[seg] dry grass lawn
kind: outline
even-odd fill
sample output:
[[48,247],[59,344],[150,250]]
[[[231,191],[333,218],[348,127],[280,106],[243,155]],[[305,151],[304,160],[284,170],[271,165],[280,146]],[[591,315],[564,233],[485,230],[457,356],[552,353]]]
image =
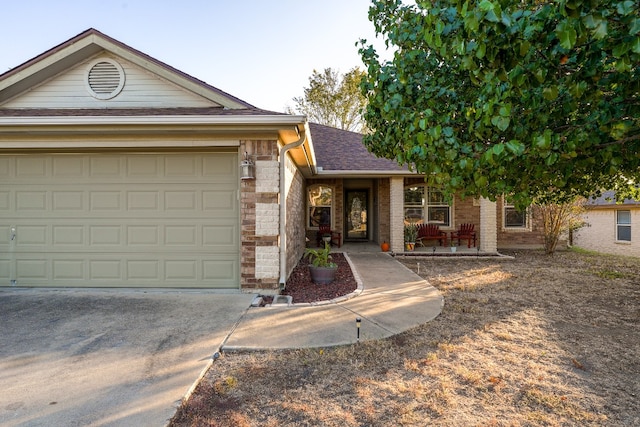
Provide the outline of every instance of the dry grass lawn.
[[614,426],[639,426],[640,418],[640,259],[565,251],[550,257],[538,251],[514,252],[515,260],[399,258],[407,267],[429,280],[446,297],[442,314],[432,322],[386,340],[338,348],[237,354],[228,354],[216,361],[188,403],[179,409],[172,426]]

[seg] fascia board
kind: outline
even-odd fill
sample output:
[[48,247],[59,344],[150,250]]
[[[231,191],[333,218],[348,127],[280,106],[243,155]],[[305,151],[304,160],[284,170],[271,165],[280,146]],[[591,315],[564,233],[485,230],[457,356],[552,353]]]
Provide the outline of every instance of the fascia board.
[[289,127],[301,125],[306,121],[304,116],[273,115],[251,116],[235,116],[223,115],[219,116],[201,115],[177,116],[161,116],[36,116],[18,117],[12,116],[0,117],[0,126],[48,126],[97,125],[221,125],[269,125],[279,127]]

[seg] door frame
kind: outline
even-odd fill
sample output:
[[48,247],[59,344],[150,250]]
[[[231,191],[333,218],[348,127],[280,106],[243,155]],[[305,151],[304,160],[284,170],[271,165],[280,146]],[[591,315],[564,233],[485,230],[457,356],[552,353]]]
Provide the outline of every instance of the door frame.
[[[343,213],[344,232],[343,236],[344,241],[358,242],[369,241],[371,230],[371,215],[369,211],[370,207],[370,193],[371,189],[367,187],[363,188],[344,188],[344,215]],[[349,217],[350,213],[349,202],[349,195],[352,193],[364,193],[364,201],[362,204],[363,208],[366,213],[365,228],[365,235],[362,237],[350,237],[349,230],[350,221]]]

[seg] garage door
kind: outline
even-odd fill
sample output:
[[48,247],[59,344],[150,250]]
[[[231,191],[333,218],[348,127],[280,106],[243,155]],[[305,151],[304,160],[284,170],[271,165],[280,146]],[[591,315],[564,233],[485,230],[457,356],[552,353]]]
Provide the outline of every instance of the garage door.
[[0,156],[0,286],[105,287],[180,287],[239,288],[239,241],[238,162],[236,153],[142,154],[56,154]]

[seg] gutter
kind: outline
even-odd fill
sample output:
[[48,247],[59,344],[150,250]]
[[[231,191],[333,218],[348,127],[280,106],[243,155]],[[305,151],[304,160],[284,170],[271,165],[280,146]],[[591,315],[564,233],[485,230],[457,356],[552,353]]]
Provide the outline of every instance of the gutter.
[[286,234],[286,211],[285,188],[285,169],[286,155],[289,150],[301,146],[304,142],[306,138],[306,122],[305,127],[300,131],[296,126],[296,130],[298,133],[299,139],[291,143],[284,145],[280,150],[279,156],[280,162],[280,180],[279,184],[280,188],[280,231],[280,276],[279,280],[280,290],[284,287],[286,280],[287,253]]

